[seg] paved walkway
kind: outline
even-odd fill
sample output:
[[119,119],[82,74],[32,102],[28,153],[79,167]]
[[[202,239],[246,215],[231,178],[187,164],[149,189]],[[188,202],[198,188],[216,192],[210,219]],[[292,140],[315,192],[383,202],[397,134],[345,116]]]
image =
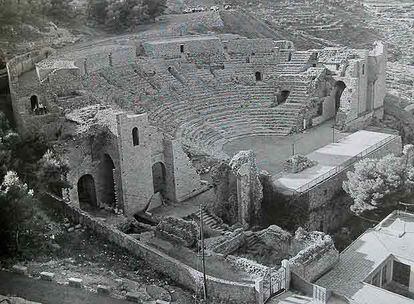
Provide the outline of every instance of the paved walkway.
[[59,285],[53,282],[38,280],[21,275],[2,271],[0,271],[0,294],[16,296],[32,301],[40,302],[44,304],[86,304],[126,304],[132,302],[112,298],[108,296],[103,296],[81,289],[67,286]]

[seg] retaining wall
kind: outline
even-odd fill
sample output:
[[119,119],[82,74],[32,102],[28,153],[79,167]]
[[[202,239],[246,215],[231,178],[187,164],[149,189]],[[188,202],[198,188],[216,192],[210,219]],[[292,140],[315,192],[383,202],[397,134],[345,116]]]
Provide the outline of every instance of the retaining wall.
[[41,60],[45,59],[50,53],[51,55],[54,49],[49,48],[45,48],[40,50],[35,50],[19,56],[17,56],[8,61],[6,65],[10,83],[16,82],[19,76],[26,72],[35,69],[35,64]]
[[[149,262],[155,270],[168,276],[178,283],[196,292],[202,291],[203,274],[189,266],[134,238],[106,224],[102,221],[96,219],[80,209],[50,194],[46,194],[47,198],[53,200],[54,206],[65,214],[65,216],[75,223],[79,223],[87,227],[102,237],[127,250],[136,256]],[[210,296],[224,300],[228,303],[244,303],[248,304],[257,303],[262,303],[258,300],[263,297],[257,289],[255,284],[228,281],[207,275],[207,289]]]

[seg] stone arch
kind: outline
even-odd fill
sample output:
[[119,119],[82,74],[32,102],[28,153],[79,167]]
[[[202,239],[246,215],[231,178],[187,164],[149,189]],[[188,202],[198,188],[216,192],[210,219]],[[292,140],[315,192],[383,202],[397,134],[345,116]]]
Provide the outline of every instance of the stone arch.
[[114,174],[115,166],[113,161],[110,155],[106,154],[105,153],[100,163],[99,170],[100,201],[106,205],[114,207],[116,205],[115,186]]
[[84,174],[86,175],[81,176],[78,181],[77,186],[79,205],[81,209],[90,209],[97,208],[97,202],[95,184],[93,177],[89,174]]
[[255,73],[255,77],[256,81],[262,81],[263,79],[262,73],[258,71],[256,72]]
[[339,110],[340,106],[340,102],[342,94],[346,87],[346,84],[342,81],[336,81],[334,87],[334,91],[335,109],[335,113]]
[[34,95],[31,96],[30,99],[31,110],[34,111],[39,108],[38,96],[34,94]]
[[137,127],[134,127],[132,130],[132,134],[133,146],[135,146],[139,145],[139,132]]
[[281,104],[285,103],[290,94],[290,91],[286,89],[283,90],[282,89],[279,93],[278,92],[276,96],[277,100],[277,104]]
[[166,170],[165,165],[161,162],[157,162],[152,165],[153,184],[154,188],[154,193],[160,192],[162,195],[166,189]]

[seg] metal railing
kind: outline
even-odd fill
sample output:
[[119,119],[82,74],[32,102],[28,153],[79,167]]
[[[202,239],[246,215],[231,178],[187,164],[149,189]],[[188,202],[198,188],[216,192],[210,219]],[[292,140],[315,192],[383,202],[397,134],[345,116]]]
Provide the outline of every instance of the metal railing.
[[365,156],[374,152],[379,148],[385,145],[390,143],[394,140],[398,139],[398,136],[390,135],[372,146],[364,150],[346,161],[340,165],[330,170],[322,175],[311,181],[301,186],[294,191],[298,193],[302,193],[306,191],[320,183],[330,177],[339,173],[343,171],[360,159]]

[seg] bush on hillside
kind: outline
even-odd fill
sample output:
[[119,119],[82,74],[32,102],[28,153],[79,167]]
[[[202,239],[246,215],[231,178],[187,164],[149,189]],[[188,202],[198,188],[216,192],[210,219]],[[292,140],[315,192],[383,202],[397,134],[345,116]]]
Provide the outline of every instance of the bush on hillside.
[[89,0],[89,16],[93,17],[99,23],[107,25],[110,29],[119,30],[145,23],[162,14],[166,7],[166,0]]

